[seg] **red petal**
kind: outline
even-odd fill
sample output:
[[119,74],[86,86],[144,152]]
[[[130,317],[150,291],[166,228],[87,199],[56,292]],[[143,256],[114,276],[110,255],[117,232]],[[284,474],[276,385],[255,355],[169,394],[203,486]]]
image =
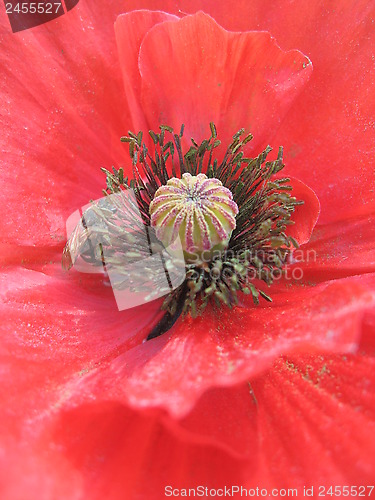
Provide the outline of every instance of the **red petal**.
[[35,271],[15,271],[3,276],[3,304],[1,311],[3,364],[9,371],[4,389],[6,398],[14,394],[14,401],[9,418],[29,414],[35,410],[42,411],[57,403],[64,391],[64,405],[75,405],[92,398],[109,398],[121,402],[129,402],[136,407],[163,406],[176,415],[186,414],[203,392],[212,387],[236,384],[264,371],[279,354],[302,349],[349,350],[354,348],[361,330],[363,311],[372,304],[373,296],[366,290],[365,285],[374,286],[367,278],[344,280],[303,289],[297,285],[274,285],[273,305],[252,306],[235,310],[209,311],[200,319],[180,321],[168,334],[144,344],[140,343],[148,334],[151,322],[155,322],[160,304],[156,303],[119,313],[116,309],[111,289],[104,291],[101,277],[75,274],[67,276],[45,267],[43,274]]
[[259,437],[262,443],[262,456],[258,458],[263,465],[266,474],[275,485],[302,489],[305,486],[314,486],[317,494],[320,485],[363,485],[372,484],[375,467],[375,411],[373,393],[375,385],[375,357],[346,355],[333,357],[322,356],[296,357],[278,361],[270,374],[253,383],[253,389],[258,402],[258,415]]
[[[156,413],[138,413],[115,403],[93,402],[69,411],[61,411],[47,422],[36,420],[29,426],[34,431],[16,462],[11,452],[7,457],[7,472],[3,482],[3,491],[12,493],[6,497],[36,496],[46,500],[59,494],[75,498],[99,499],[104,496],[109,499],[128,498],[153,498],[155,492],[165,493],[165,486],[171,485],[175,488],[195,487],[201,484],[214,488],[239,484],[247,488],[297,488],[301,497],[304,487],[332,486],[371,484],[375,463],[375,409],[372,395],[375,383],[374,358],[368,355],[302,356],[277,361],[270,373],[252,382],[252,393],[245,386],[223,391],[220,403],[220,391],[204,396],[192,415],[178,424],[183,428],[168,432],[166,426],[177,426],[174,422],[161,421]],[[227,441],[228,448],[239,446],[237,434],[244,440],[239,449],[247,455],[247,459],[237,460],[219,448]],[[224,430],[233,425],[232,439]],[[19,452],[18,444],[14,444],[13,452]],[[225,421],[233,413],[233,422]],[[218,412],[218,404],[225,412]],[[190,435],[184,437],[187,428]]]
[[138,67],[139,50],[144,37],[149,30],[155,25],[164,21],[169,21],[178,20],[178,18],[164,12],[146,11],[135,11],[119,16],[116,21],[115,26],[116,38],[125,90],[125,94],[129,105],[130,114],[135,132],[142,130],[145,134],[148,130],[140,101],[141,93],[141,78]]
[[186,417],[179,421],[169,418],[164,418],[164,424],[177,435],[190,441],[208,445],[213,445],[225,450],[233,456],[243,458],[245,457],[256,465],[258,449],[257,424],[256,401],[250,384],[226,388],[217,388],[207,391],[197,402],[193,409]]
[[[372,60],[374,41],[373,20],[375,13],[373,4],[367,0],[347,0],[344,5],[341,0],[332,0],[329,10],[317,2],[302,0],[291,5],[289,1],[257,0],[233,0],[230,5],[230,16],[227,4],[210,1],[204,3],[204,10],[226,29],[235,31],[262,30],[270,31],[284,50],[299,48],[310,58],[314,66],[313,77],[303,93],[295,102],[272,141],[272,146],[285,145],[286,160],[290,173],[314,189],[322,204],[322,218],[325,222],[350,215],[354,207],[374,201],[373,167],[375,159],[373,118],[375,114],[375,94],[372,89],[375,78],[375,67]],[[129,0],[127,8],[161,8],[175,14],[192,13],[202,8],[201,0],[183,0],[177,4],[171,0]]]
[[126,401],[135,407],[165,407],[172,413],[180,416],[186,414],[194,405],[198,397],[210,387],[232,385],[253,377],[268,367],[274,358],[283,353],[293,351],[338,350],[342,352],[355,349],[361,330],[363,311],[373,304],[374,296],[360,285],[360,280],[351,279],[304,289],[296,285],[286,289],[285,285],[275,286],[274,303],[270,306],[251,307],[232,311],[225,309],[219,312],[206,311],[204,316],[195,320],[187,319],[179,322],[170,332],[157,339],[130,349],[73,383],[70,387],[79,393],[78,401],[85,395],[95,394],[97,398],[102,394],[120,401]]
[[[73,272],[68,275],[61,270],[45,268],[43,272],[14,268],[1,274],[1,293],[0,316],[2,371],[3,380],[0,386],[3,400],[9,403],[4,407],[3,420],[14,429],[26,418],[31,418],[35,413],[42,414],[76,394],[74,387],[85,373],[106,360],[121,353],[123,349],[139,344],[148,333],[150,324],[158,313],[160,304],[151,303],[142,308],[142,319],[138,307],[120,314],[116,307],[112,290],[104,285],[103,278],[98,275],[82,275]],[[72,385],[71,389],[64,389],[66,384]]]
[[4,10],[3,15],[4,28],[0,37],[1,48],[0,65],[2,77],[0,83],[0,125],[3,131],[0,137],[2,186],[0,200],[4,213],[0,222],[2,242],[18,243],[26,256],[27,247],[36,245],[61,246],[66,237],[65,224],[67,217],[90,199],[101,196],[101,190],[105,185],[105,178],[99,167],[122,163],[124,150],[119,138],[131,128],[118,61],[113,25],[122,3],[105,7],[97,6],[93,8],[82,3],[55,21],[12,35]]
[[364,353],[368,352],[375,358],[375,334],[374,336],[375,328],[375,308],[370,313],[366,314],[364,320],[363,331],[359,347],[359,351]]
[[301,253],[305,256],[304,261],[300,260],[299,264],[303,269],[305,281],[313,283],[355,275],[375,272],[375,250],[374,246],[375,236],[375,212],[370,213],[346,220],[324,225],[318,225],[309,244],[304,247]]
[[375,95],[372,89],[375,76],[375,67],[373,63],[374,32],[373,28],[374,6],[365,0],[346,2],[334,1],[329,9],[319,8],[312,9],[309,1],[298,2],[297,8],[283,10],[283,21],[282,26],[276,20],[277,11],[281,12],[282,7],[270,1],[265,9],[270,8],[270,16],[261,24],[270,30],[286,48],[297,47],[310,57],[314,65],[314,74],[304,95],[297,99],[276,137],[277,142],[286,145],[286,161],[290,173],[301,179],[317,193],[322,206],[322,222],[349,217],[353,210],[367,203],[374,202],[373,165],[375,161],[375,151],[374,147],[375,133],[373,119],[375,112]]
[[[181,0],[177,3],[173,0],[127,0],[126,6],[128,11],[133,11],[139,9],[148,9],[150,10],[161,9],[167,12],[180,16],[196,13],[198,11],[203,10],[218,21],[220,25],[231,31],[246,31],[250,29],[262,29],[254,27],[249,28],[249,24],[259,22],[259,18],[265,18],[268,11],[266,5],[272,3],[269,1],[262,4],[260,0],[251,2],[247,0],[232,0],[231,5],[230,12],[228,12],[228,5],[225,3],[220,3],[213,0],[205,0],[203,3],[202,0]],[[279,1],[276,5],[287,11],[287,6]]]
[[251,143],[251,149],[257,151],[268,144],[270,137],[277,127],[293,101],[309,78],[312,68],[309,60],[298,51],[282,52],[270,35],[264,32],[232,33],[225,31],[203,12],[178,21],[159,24],[149,31],[142,42],[139,59],[139,68],[142,79],[142,99],[143,109],[150,129],[157,130],[160,124],[168,124],[178,132],[182,123],[186,126],[185,136],[187,141],[192,137],[199,142],[209,135],[209,122],[215,122],[223,145],[229,145],[233,134],[243,127],[252,132],[255,138]]
[[295,223],[288,227],[287,234],[292,237],[301,245],[307,243],[310,239],[313,230],[318,220],[320,212],[320,203],[314,191],[300,181],[292,178],[290,183],[294,189],[291,192],[291,196],[295,197],[296,199],[304,202],[303,205],[296,206],[295,211],[292,216],[291,220]]
[[[23,437],[19,436],[15,439],[10,440],[8,435],[2,442],[2,453],[0,459],[0,490],[2,498],[12,500],[35,499],[42,500],[61,499],[78,500],[82,499],[82,483],[81,472],[75,469],[67,457],[51,449],[50,443],[36,444],[27,442]],[[32,440],[36,440],[36,434]]]
[[211,487],[222,487],[232,481],[243,482],[244,468],[242,464],[215,447],[177,439],[161,425],[160,420],[151,415],[135,412],[115,403],[93,403],[69,412],[62,413],[51,432],[45,434],[43,438],[45,447],[49,442],[56,443],[57,448],[73,465],[81,473],[84,498],[94,499],[107,498],[111,499],[136,498],[163,498],[166,486],[171,485],[175,488],[186,488],[190,485],[206,484]]

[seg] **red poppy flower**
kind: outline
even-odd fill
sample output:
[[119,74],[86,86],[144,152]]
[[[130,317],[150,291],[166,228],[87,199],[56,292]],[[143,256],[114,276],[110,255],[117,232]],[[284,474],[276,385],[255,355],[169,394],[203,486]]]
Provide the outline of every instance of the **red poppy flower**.
[[[167,486],[180,489],[197,487],[290,488],[307,488],[356,486],[368,494],[375,467],[374,354],[374,214],[373,181],[375,100],[371,91],[375,71],[372,58],[374,8],[365,1],[340,3],[328,8],[315,2],[231,2],[229,7],[210,2],[164,2],[160,7],[171,13],[140,11],[121,16],[116,23],[117,53],[113,23],[124,7],[120,1],[91,7],[82,0],[74,10],[48,24],[12,35],[4,12],[1,36],[2,207],[1,368],[2,378],[2,494],[4,498],[164,498]],[[99,195],[104,184],[100,166],[130,168],[126,150],[118,138],[129,130],[156,130],[161,122],[177,128],[184,122],[187,135],[201,141],[206,136],[209,122],[215,122],[224,144],[242,126],[254,134],[251,146],[257,153],[268,144],[284,146],[287,173],[294,178],[294,190],[306,204],[295,212],[295,236],[306,252],[315,251],[316,259],[297,263],[303,274],[302,279],[283,280],[271,286],[273,303],[219,310],[207,309],[202,317],[181,320],[164,336],[142,343],[160,314],[160,301],[119,313],[111,290],[100,275],[65,274],[60,265],[67,216]],[[226,28],[244,33],[226,32],[207,14],[185,15],[202,8]],[[318,205],[313,189],[322,205],[319,222],[308,241],[317,219]],[[248,33],[251,29],[270,31],[285,52],[266,33]],[[157,8],[157,2],[144,2],[132,6]]]

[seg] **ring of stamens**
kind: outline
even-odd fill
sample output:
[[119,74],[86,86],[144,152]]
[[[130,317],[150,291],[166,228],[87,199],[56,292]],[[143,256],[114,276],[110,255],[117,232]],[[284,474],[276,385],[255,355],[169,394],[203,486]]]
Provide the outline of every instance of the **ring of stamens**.
[[[152,156],[142,140],[142,131],[120,139],[128,143],[133,165],[133,178],[129,182],[122,169],[110,171],[103,169],[107,178],[106,195],[133,189],[140,214],[139,227],[133,235],[121,235],[121,221],[110,229],[116,236],[102,242],[101,255],[110,253],[118,261],[117,255],[138,259],[145,259],[150,249],[144,247],[142,226],[149,228],[151,240],[158,240],[165,248],[179,235],[184,251],[186,278],[181,286],[167,294],[162,307],[167,314],[150,334],[148,338],[157,336],[169,329],[182,312],[194,316],[203,310],[210,301],[217,305],[224,304],[231,307],[238,303],[237,295],[239,291],[252,296],[254,303],[258,305],[260,296],[269,301],[273,300],[254,283],[254,277],[270,286],[276,276],[282,273],[293,246],[298,247],[297,242],[286,233],[296,206],[303,203],[290,195],[290,178],[274,177],[284,168],[281,147],[276,160],[266,161],[270,146],[254,158],[246,158],[242,149],[252,138],[251,134],[243,137],[243,128],[234,137],[221,161],[213,160],[213,153],[219,142],[214,124],[210,124],[211,136],[199,145],[193,139],[191,148],[183,155],[181,141],[183,126],[178,136],[170,127],[160,126],[160,133],[149,131],[155,150]],[[73,249],[74,241],[68,241],[64,253],[63,263],[68,269],[72,264],[72,252],[94,262],[96,258],[85,243],[87,237],[83,234],[78,247]],[[131,277],[138,290],[147,289],[155,273],[151,268]],[[171,134],[172,140],[164,140],[167,133]],[[149,294],[160,296],[159,289]],[[207,261],[199,259],[204,252]],[[142,234],[138,241],[134,234]],[[112,263],[105,261],[107,269]]]

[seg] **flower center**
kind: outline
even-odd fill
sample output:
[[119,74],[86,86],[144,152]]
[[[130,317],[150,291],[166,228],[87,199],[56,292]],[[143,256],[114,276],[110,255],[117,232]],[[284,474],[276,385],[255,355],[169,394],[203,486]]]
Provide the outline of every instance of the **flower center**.
[[[121,168],[112,172],[102,169],[107,174],[105,195],[125,195],[132,191],[134,199],[124,212],[121,203],[111,206],[98,204],[92,209],[101,222],[88,229],[85,223],[73,233],[64,250],[63,265],[69,269],[79,255],[86,261],[105,265],[108,272],[116,268],[116,285],[120,290],[129,287],[132,291],[150,290],[149,299],[166,295],[162,308],[167,312],[147,338],[153,338],[167,331],[181,314],[189,313],[194,317],[202,312],[208,303],[233,307],[238,303],[238,293],[250,294],[257,305],[260,297],[268,301],[273,300],[257,285],[262,281],[269,286],[282,274],[291,252],[298,244],[288,233],[288,226],[293,223],[291,218],[295,208],[304,202],[291,196],[290,178],[279,176],[283,168],[283,149],[279,148],[275,161],[266,161],[271,150],[269,146],[255,158],[245,157],[244,147],[252,138],[251,134],[245,135],[243,128],[235,134],[222,159],[215,158],[215,148],[220,145],[215,126],[211,123],[211,137],[198,144],[191,138],[192,145],[183,155],[182,146],[183,126],[177,135],[171,127],[160,126],[160,133],[149,132],[153,145],[149,149],[142,139],[142,132],[123,137],[122,141],[128,143],[133,166],[133,178],[129,181]],[[173,288],[174,262],[181,262],[180,256],[174,258],[174,241],[183,246],[185,279],[177,288]],[[151,250],[159,247],[163,253],[163,273],[168,271],[168,288],[160,277],[160,259],[149,259]],[[148,259],[146,267],[133,266],[129,277],[127,264]],[[96,235],[100,238],[99,253],[94,244]],[[129,222],[129,214],[139,213]],[[82,218],[83,223],[90,215],[86,212]],[[121,277],[125,271],[125,282]],[[145,241],[145,227],[148,236]]]
[[180,179],[174,177],[168,180],[166,185],[159,187],[150,205],[151,226],[155,229],[157,238],[167,247],[179,236],[180,238],[186,262],[210,261],[214,251],[223,251],[227,248],[232,232],[236,226],[235,217],[238,213],[238,206],[233,200],[233,196],[230,190],[223,186],[220,180],[208,177],[201,173],[195,176],[185,172]]

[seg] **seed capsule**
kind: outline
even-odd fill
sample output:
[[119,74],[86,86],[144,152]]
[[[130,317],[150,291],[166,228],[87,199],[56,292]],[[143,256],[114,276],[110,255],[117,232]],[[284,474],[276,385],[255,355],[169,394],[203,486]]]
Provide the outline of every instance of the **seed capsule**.
[[204,173],[193,176],[189,173],[184,173],[181,179],[171,178],[166,185],[160,187],[156,192],[153,200],[150,205],[151,225],[155,228],[157,237],[168,247],[179,235],[183,250],[188,261],[198,255],[215,250],[224,250],[228,245],[232,232],[236,226],[237,205],[233,200],[232,192],[221,184],[218,179],[207,177]]

